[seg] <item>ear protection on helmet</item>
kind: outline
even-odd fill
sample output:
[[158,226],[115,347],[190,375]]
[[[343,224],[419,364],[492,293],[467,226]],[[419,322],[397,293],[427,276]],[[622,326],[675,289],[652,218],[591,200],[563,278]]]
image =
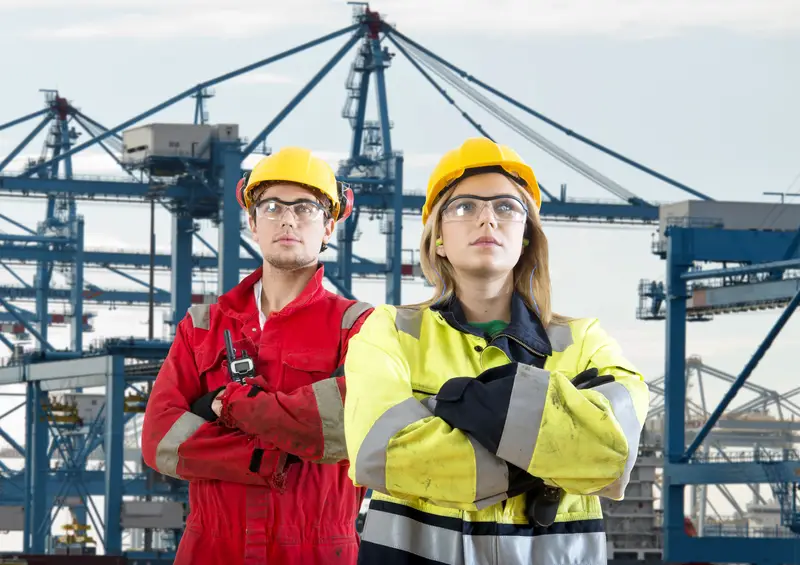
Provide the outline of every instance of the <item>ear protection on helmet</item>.
[[345,221],[352,213],[354,205],[354,193],[350,186],[345,183],[340,182],[338,183],[339,203],[339,212],[336,221],[341,222]]
[[238,181],[236,189],[236,194],[237,200],[242,208],[246,210],[245,200],[244,196],[247,185],[249,180],[250,172],[245,172],[240,180]]

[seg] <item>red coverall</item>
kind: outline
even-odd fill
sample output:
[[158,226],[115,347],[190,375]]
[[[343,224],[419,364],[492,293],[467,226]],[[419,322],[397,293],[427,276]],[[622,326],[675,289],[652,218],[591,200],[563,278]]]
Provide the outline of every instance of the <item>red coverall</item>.
[[[279,312],[271,314],[261,329],[253,288],[262,275],[260,268],[212,305],[194,305],[177,327],[174,343],[155,382],[145,413],[142,437],[144,462],[162,474],[189,481],[190,511],[174,565],[216,565],[356,563],[359,541],[354,525],[366,489],[354,487],[347,475],[349,465],[343,432],[344,377],[332,375],[342,366],[349,338],[359,330],[372,307],[334,294],[322,287],[323,270],[321,265],[301,295]],[[223,330],[230,330],[238,358],[244,349],[255,360],[256,376],[245,384],[232,383],[228,371]],[[207,421],[190,410],[193,401],[223,386],[222,413],[217,421]]]

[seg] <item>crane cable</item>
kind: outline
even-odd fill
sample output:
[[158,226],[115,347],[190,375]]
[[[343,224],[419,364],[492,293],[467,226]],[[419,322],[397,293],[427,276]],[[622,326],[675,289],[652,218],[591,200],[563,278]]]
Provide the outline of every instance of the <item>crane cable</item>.
[[419,62],[481,107],[532,143],[566,165],[620,198],[629,202],[643,203],[643,200],[617,183],[576,158],[544,137],[489,99],[458,77],[449,69],[399,37],[394,37],[397,41],[402,43],[404,48],[412,52]]

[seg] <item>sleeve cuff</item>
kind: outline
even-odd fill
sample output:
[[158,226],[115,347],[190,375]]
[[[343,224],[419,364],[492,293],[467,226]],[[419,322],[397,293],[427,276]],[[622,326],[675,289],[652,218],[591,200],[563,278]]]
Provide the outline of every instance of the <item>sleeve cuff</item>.
[[243,384],[236,382],[232,382],[227,385],[220,398],[222,404],[219,419],[220,423],[228,427],[236,428],[237,424],[236,420],[233,416],[232,412],[233,408],[233,403],[243,397],[248,397],[252,396],[255,390],[261,388],[254,384]]
[[539,368],[521,364],[517,372],[507,407],[496,455],[524,470],[530,468],[542,424],[550,381],[550,372]]
[[218,418],[211,408],[213,401],[216,397],[225,387],[220,387],[211,391],[210,391],[198,399],[191,405],[190,409],[192,413],[203,418],[209,422],[215,422]]

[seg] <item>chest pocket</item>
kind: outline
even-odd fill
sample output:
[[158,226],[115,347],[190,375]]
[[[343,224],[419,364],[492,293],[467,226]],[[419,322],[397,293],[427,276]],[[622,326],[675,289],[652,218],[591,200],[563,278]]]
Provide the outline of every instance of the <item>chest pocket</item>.
[[410,370],[410,382],[414,396],[418,399],[437,394],[442,386],[450,379],[456,377],[474,377],[482,372],[480,353],[475,351],[473,343],[461,334],[452,334],[456,337],[447,334],[434,346],[430,347],[420,346],[403,348]]
[[337,369],[338,351],[334,348],[322,348],[293,351],[285,355],[283,362],[283,369],[278,388],[281,392],[290,392],[300,387],[309,385],[320,380],[328,378]]
[[[201,383],[205,392],[225,386],[232,381],[229,370],[226,347],[223,342],[220,346],[214,347],[208,349],[206,354],[201,356],[198,366]],[[250,358],[256,362],[258,355],[258,347],[248,338],[238,339],[233,341],[233,345],[237,358],[241,357],[243,352],[246,352]]]

